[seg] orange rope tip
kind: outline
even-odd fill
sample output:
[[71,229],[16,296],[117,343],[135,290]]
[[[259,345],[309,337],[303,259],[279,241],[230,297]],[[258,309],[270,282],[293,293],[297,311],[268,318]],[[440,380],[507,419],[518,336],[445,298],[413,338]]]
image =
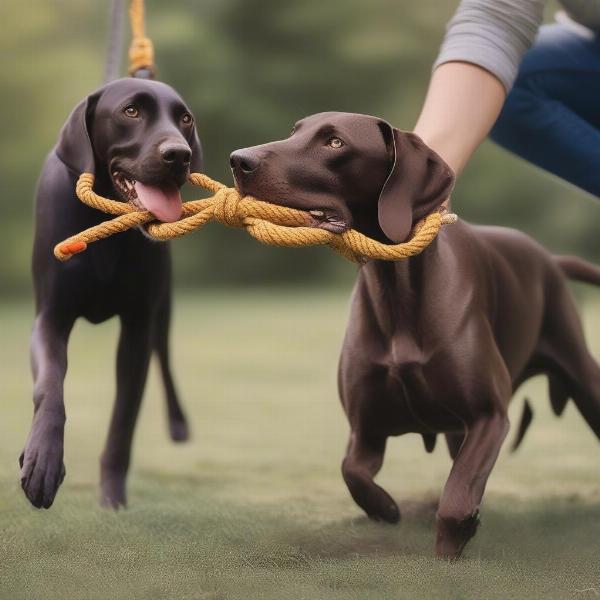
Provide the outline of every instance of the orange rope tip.
[[83,241],[77,241],[69,243],[63,243],[58,246],[58,250],[64,255],[73,255],[85,251],[87,248],[87,243]]
[[84,251],[88,244],[135,227],[143,227],[152,238],[162,241],[182,236],[200,228],[210,221],[216,221],[232,227],[242,227],[253,237],[262,243],[282,247],[294,247],[327,245],[346,259],[356,263],[364,263],[367,259],[386,260],[401,260],[419,254],[435,239],[442,226],[454,223],[458,218],[443,208],[430,213],[415,225],[408,240],[399,244],[384,244],[352,229],[338,234],[311,226],[312,220],[307,212],[273,204],[248,196],[241,196],[235,188],[230,188],[199,173],[192,173],[188,179],[190,183],[214,192],[212,197],[183,203],[181,220],[170,223],[163,223],[156,220],[153,214],[128,203],[107,199],[93,192],[94,174],[84,172],[77,181],[76,194],[83,203],[91,207],[116,216],[68,238],[55,247],[54,254],[61,261],[68,260],[74,254]]

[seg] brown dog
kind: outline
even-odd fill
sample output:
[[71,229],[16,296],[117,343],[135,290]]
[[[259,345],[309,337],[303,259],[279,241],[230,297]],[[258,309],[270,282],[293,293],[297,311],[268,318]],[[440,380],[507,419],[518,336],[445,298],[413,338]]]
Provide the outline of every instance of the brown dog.
[[[342,402],[352,428],[342,474],[353,498],[371,518],[394,523],[400,519],[399,509],[389,494],[372,481],[382,465],[387,436],[414,433],[422,434],[428,452],[433,449],[437,433],[444,433],[454,462],[438,506],[436,554],[443,557],[457,557],[476,530],[480,505],[487,480],[509,428],[506,408],[517,386],[539,372],[548,375],[553,406],[558,415],[571,397],[594,432],[600,437],[600,369],[586,348],[581,326],[564,274],[600,286],[600,269],[576,258],[555,257],[522,233],[510,229],[472,226],[461,221],[442,230],[436,240],[419,256],[400,262],[371,261],[359,269],[339,370],[339,385]],[[379,240],[397,242],[405,240],[415,222],[438,207],[449,196],[454,178],[448,166],[414,134],[399,131],[378,118],[346,113],[321,113],[298,122],[289,139],[236,151],[230,158],[239,191],[276,203],[311,211],[316,226],[339,232],[352,226]]]

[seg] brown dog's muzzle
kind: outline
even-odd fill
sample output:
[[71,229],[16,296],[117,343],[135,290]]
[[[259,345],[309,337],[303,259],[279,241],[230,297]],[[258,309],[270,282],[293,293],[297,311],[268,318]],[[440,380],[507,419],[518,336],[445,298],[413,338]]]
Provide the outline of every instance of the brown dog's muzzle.
[[237,182],[239,176],[245,174],[249,174],[257,170],[260,164],[261,160],[255,153],[248,150],[237,150],[230,155],[230,163],[234,176]]
[[[336,233],[342,233],[349,228],[350,218],[345,219],[337,212],[329,210],[325,207],[321,208],[313,208],[309,205],[302,205],[298,203],[298,199],[289,199],[289,184],[285,185],[285,198],[281,194],[281,184],[275,179],[271,178],[271,182],[257,186],[259,179],[265,180],[264,173],[260,173],[265,169],[260,169],[261,165],[266,162],[264,158],[269,155],[255,147],[235,150],[230,156],[230,164],[236,187],[241,194],[254,196],[262,200],[307,211],[310,215],[307,226],[324,229]],[[261,193],[258,188],[265,188],[261,191],[269,193]]]

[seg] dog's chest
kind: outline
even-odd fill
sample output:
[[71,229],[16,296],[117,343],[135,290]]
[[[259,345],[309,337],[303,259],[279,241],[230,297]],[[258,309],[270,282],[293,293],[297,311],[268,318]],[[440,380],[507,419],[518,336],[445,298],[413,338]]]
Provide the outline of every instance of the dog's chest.
[[[136,233],[140,240],[132,239],[131,232],[127,232],[120,238],[112,238],[93,245],[85,253],[73,258],[73,267],[77,266],[77,272],[70,277],[77,280],[76,293],[79,298],[78,303],[82,316],[92,323],[100,323],[117,314],[121,314],[128,309],[140,310],[147,306],[156,295],[153,291],[161,288],[160,282],[164,276],[162,263],[156,260],[152,253],[136,247],[141,244],[147,245],[141,235]],[[151,274],[155,275],[154,281]]]
[[390,422],[395,434],[410,432],[423,433],[461,430],[463,426],[462,422],[449,408],[447,382],[440,381],[434,363],[406,361],[406,362],[390,364],[386,378],[387,402],[391,409],[391,418]]
[[111,238],[102,241],[102,243],[94,245],[89,251],[91,265],[93,269],[96,280],[99,287],[106,288],[114,284],[119,267],[124,263],[124,245],[123,241],[116,238]]

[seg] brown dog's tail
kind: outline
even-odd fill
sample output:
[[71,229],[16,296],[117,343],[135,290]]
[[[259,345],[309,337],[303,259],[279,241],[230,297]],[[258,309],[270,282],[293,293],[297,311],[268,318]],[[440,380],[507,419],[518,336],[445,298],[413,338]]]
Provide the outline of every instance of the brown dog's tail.
[[575,256],[563,256],[554,256],[555,261],[569,279],[578,281],[598,286],[600,286],[600,267]]

